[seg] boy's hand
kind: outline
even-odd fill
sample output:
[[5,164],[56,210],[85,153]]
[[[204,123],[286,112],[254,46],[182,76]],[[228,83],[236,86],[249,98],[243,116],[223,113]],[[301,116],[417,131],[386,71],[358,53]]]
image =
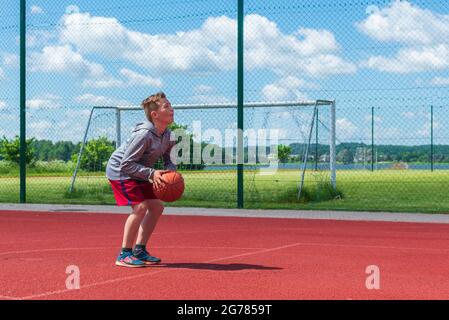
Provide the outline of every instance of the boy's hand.
[[153,183],[156,189],[158,189],[162,188],[164,183],[165,183],[163,179],[162,180],[162,175],[165,173],[169,172],[169,170],[157,170],[154,172],[153,179]]

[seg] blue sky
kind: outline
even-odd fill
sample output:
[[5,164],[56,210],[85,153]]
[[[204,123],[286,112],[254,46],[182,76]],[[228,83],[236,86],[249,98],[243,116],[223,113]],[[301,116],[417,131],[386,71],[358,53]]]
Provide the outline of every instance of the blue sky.
[[[372,1],[371,6],[355,1],[277,1],[246,1],[245,40],[245,85],[247,101],[280,101],[304,99],[337,99],[337,132],[339,141],[370,142],[371,107],[376,107],[375,128],[377,143],[406,144],[428,144],[430,140],[429,105],[436,105],[434,126],[436,143],[446,143],[448,124],[447,88],[449,84],[449,6],[443,1]],[[54,140],[78,140],[82,137],[90,105],[134,105],[153,92],[163,89],[174,103],[235,102],[236,82],[235,39],[236,9],[235,1],[186,0],[172,1],[36,1],[28,0],[28,15],[27,62],[28,135]],[[0,35],[0,135],[13,136],[18,130],[18,1],[2,0]],[[295,142],[306,130],[311,112],[298,113],[298,118],[306,125],[298,129],[290,114],[284,109],[269,112],[270,127],[281,127],[286,142]],[[233,111],[214,110],[207,112],[179,112],[178,121],[189,125],[192,120],[205,120],[205,127],[227,128],[236,120]],[[113,114],[98,114],[98,133],[113,135]],[[252,121],[247,111],[247,126],[260,124],[267,115],[260,111]],[[123,137],[140,116],[136,113],[123,124]],[[326,141],[326,130],[323,125],[320,138]]]

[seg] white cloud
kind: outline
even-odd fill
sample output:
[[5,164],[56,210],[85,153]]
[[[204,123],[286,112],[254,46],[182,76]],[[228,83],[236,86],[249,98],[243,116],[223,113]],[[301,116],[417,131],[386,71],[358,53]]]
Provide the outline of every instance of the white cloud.
[[[377,124],[379,124],[383,122],[383,117],[379,116],[374,116],[374,122]],[[367,121],[371,122],[373,119],[372,120],[372,115],[368,115],[368,114],[364,116],[364,120]]]
[[[423,125],[419,130],[417,130],[418,135],[425,138],[428,137],[430,137],[431,131],[431,121],[426,121]],[[434,121],[433,124],[433,129],[439,129],[441,126],[440,122],[438,121]]]
[[446,77],[436,77],[431,80],[431,82],[432,84],[437,85],[449,85],[449,77],[445,78]]
[[91,111],[91,109],[68,109],[67,111],[66,109],[65,115],[72,118],[74,117],[76,118],[80,117],[84,117],[84,118],[89,116]]
[[130,86],[134,86],[138,85],[143,86],[162,87],[162,80],[143,75],[126,68],[120,69],[120,74],[125,78],[124,80],[118,79],[107,73],[103,66],[97,63],[87,60],[70,45],[66,44],[65,45],[45,46],[39,53],[35,52],[31,53],[30,66],[30,71],[35,72],[70,73],[85,79],[81,82],[83,87],[98,88],[109,88]]
[[419,72],[433,70],[443,70],[449,68],[449,45],[443,44],[439,44],[434,46],[428,46],[412,48],[403,48],[399,50],[397,54],[393,57],[375,56],[370,58],[362,64],[362,66],[388,72],[399,73]]
[[234,100],[221,94],[213,87],[209,85],[201,84],[193,87],[193,94],[190,99],[191,103],[196,104],[226,104],[235,103]]
[[306,73],[311,76],[320,76],[328,74],[345,73],[352,73],[356,71],[355,67],[352,63],[344,61],[339,55],[339,46],[334,36],[330,31],[313,29],[301,28],[297,31],[291,34],[283,34],[279,29],[276,24],[265,17],[258,15],[248,15],[245,19],[246,26],[245,29],[245,64],[249,69],[260,68],[269,68],[282,73],[290,73],[293,71],[301,71]]
[[50,42],[56,38],[56,34],[53,32],[45,30],[30,30],[27,32],[26,39],[26,43],[27,47],[36,47],[49,44]]
[[42,8],[38,6],[34,5],[32,5],[31,8],[31,13],[34,14],[40,14],[44,12]]
[[412,119],[417,115],[413,112],[408,111],[406,112],[401,113],[401,116],[407,119]]
[[5,78],[5,74],[2,68],[0,66],[0,79],[4,79]]
[[89,93],[81,95],[75,98],[75,101],[79,103],[98,106],[108,106],[127,105],[131,105],[130,103],[124,100],[98,95],[96,95]]
[[409,44],[432,44],[442,41],[449,36],[449,15],[443,15],[435,13],[430,10],[421,8],[407,1],[393,1],[391,4],[381,9],[371,10],[368,17],[360,23],[356,23],[356,27],[362,32],[375,39],[382,42],[397,42]]
[[354,134],[358,131],[358,127],[352,122],[346,118],[341,118],[336,120],[336,134],[339,139],[346,139],[353,138]]
[[363,21],[355,25],[359,31],[380,42],[394,42],[405,45],[392,56],[386,56],[380,55],[370,57],[361,63],[360,66],[386,72],[397,73],[405,73],[449,69],[449,46],[446,41],[449,36],[449,15],[441,15],[430,10],[421,8],[406,1],[393,1],[391,4],[381,9],[372,7],[368,10],[369,16]]
[[30,136],[32,136],[38,139],[48,139],[49,137],[49,129],[51,129],[53,125],[49,122],[45,120],[40,120],[42,121],[33,122],[28,125],[29,129],[30,128],[29,132]]
[[273,83],[265,85],[261,92],[263,99],[267,101],[296,100],[306,100],[307,96],[300,89],[314,89],[318,88],[318,85],[311,83],[309,83],[302,79],[292,76],[288,76],[283,78],[279,79]]
[[[60,21],[62,25],[59,38],[61,43],[73,45],[82,54],[89,54],[93,53],[116,59],[120,58],[131,62],[138,66],[153,70],[163,70],[167,72],[229,70],[236,69],[236,20],[225,16],[207,18],[200,28],[168,34],[158,34],[154,35],[135,31],[126,28],[116,18],[92,16],[88,13],[65,14]],[[356,67],[339,56],[339,46],[333,34],[329,31],[302,28],[291,34],[283,34],[276,24],[265,17],[254,14],[245,17],[246,57],[246,69],[271,68],[280,72],[301,71],[313,76],[329,74],[355,72]]]
[[57,72],[71,71],[82,72],[88,72],[90,67],[88,62],[84,60],[80,53],[73,51],[72,47],[68,45],[62,46],[50,46],[44,47],[40,53],[31,53],[30,71]]
[[29,128],[39,131],[47,130],[45,129],[51,128],[51,123],[47,121],[43,120],[43,121],[34,122],[29,124]]
[[70,5],[66,8],[65,12],[66,14],[70,14],[79,13],[80,11],[78,6],[74,5]]
[[60,108],[61,106],[61,97],[51,94],[44,94],[44,95],[27,100],[26,103],[27,108],[34,109],[53,109]]
[[39,71],[43,72],[70,73],[85,78],[83,82],[83,86],[88,87],[102,88],[117,87],[122,86],[122,81],[114,78],[106,72],[103,66],[97,63],[84,59],[80,53],[75,51],[70,45],[65,45],[61,46],[45,46],[40,53],[35,52],[31,53],[30,64],[30,71],[35,72]]
[[127,80],[127,85],[136,86],[140,85],[143,86],[148,86],[157,87],[159,88],[163,86],[162,80],[148,76],[143,75],[133,71],[129,69],[124,68],[120,70],[120,74],[126,78]]
[[202,94],[209,93],[214,91],[214,89],[213,87],[208,85],[200,84],[201,85],[197,85],[194,89],[194,92],[198,94]]
[[19,56],[16,54],[7,53],[3,53],[2,56],[3,63],[5,66],[12,67],[17,67],[19,64]]
[[7,103],[4,101],[0,100],[0,110],[3,109],[7,107]]
[[[383,127],[376,130],[376,139],[379,140],[390,140],[397,141],[401,139],[401,130],[397,127]],[[369,136],[371,135],[371,131],[368,132],[370,133],[366,132],[365,136]]]

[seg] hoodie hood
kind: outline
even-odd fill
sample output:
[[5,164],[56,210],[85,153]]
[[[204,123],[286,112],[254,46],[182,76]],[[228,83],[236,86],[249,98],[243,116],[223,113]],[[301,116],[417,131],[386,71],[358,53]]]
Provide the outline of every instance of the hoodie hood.
[[166,133],[167,129],[161,134],[160,135],[154,126],[153,123],[147,120],[146,121],[137,123],[134,129],[133,128],[133,133],[142,130],[146,130],[150,131],[154,134],[160,137],[161,136],[162,136]]

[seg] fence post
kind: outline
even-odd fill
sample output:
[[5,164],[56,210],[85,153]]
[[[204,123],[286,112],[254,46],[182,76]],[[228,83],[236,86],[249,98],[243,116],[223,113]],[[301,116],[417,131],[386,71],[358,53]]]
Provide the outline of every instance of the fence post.
[[431,134],[430,132],[431,140],[431,172],[433,172],[434,168],[434,152],[433,129],[433,105],[431,105]]
[[319,118],[319,111],[317,108],[316,119],[316,137],[315,154],[315,171],[319,170],[318,169],[318,142],[319,140],[318,136]]
[[19,203],[26,203],[26,153],[27,149],[26,144],[26,0],[21,0],[20,3],[20,151],[20,190]]
[[336,104],[335,99],[331,105],[331,112],[330,116],[331,120],[330,127],[330,159],[331,183],[335,191],[337,187],[336,182]]
[[371,171],[374,171],[374,107],[372,107],[372,122],[371,143]]
[[121,112],[120,108],[116,108],[116,148],[118,148],[121,144]]
[[237,86],[238,84],[237,93],[237,120],[238,124],[237,141],[237,208],[244,208],[243,164],[244,157],[243,142],[243,113],[244,85],[243,81],[244,79],[243,58],[244,36],[243,30],[244,22],[244,0],[238,0],[238,37],[237,44],[238,48],[237,57]]

